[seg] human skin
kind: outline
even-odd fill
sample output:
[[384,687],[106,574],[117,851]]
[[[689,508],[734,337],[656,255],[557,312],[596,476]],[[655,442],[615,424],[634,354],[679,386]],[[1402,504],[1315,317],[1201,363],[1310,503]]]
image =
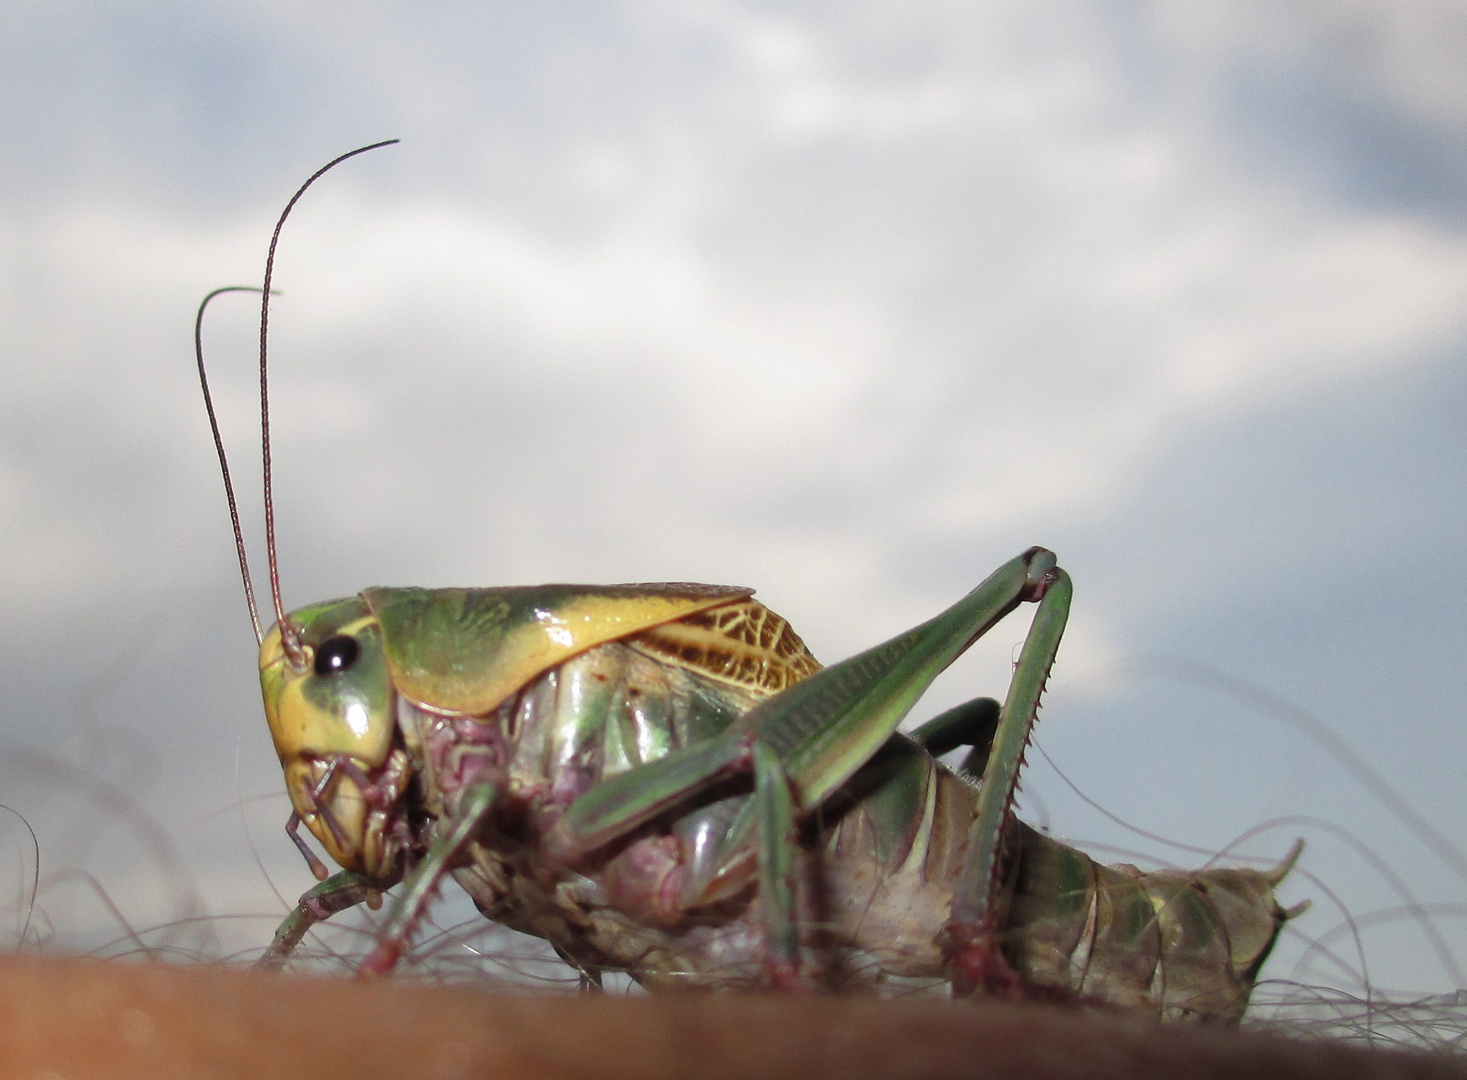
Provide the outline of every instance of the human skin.
[[970,1076],[1147,1080],[1178,1077],[1457,1078],[1467,1079],[1467,1057],[1379,1052],[1341,1045],[1226,1031],[1183,1028],[1041,1006],[897,1002],[809,995],[671,995],[654,997],[517,995],[392,982],[271,976],[224,968],[135,965],[49,958],[13,958],[0,961],[0,1079],[242,1077],[424,1080],[481,1077],[613,1078],[623,1080],[794,1075],[806,1080]]

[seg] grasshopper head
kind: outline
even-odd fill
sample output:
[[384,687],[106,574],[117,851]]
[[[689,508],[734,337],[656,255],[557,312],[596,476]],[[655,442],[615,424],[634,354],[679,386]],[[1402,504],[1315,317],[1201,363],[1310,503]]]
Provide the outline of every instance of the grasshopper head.
[[377,878],[393,872],[398,848],[385,827],[407,781],[407,770],[392,761],[395,726],[394,697],[379,624],[362,600],[354,597],[305,608],[288,616],[299,629],[304,662],[300,670],[293,667],[283,648],[279,626],[272,629],[261,645],[259,667],[265,710],[275,748],[284,769],[289,797],[298,816],[340,866]]

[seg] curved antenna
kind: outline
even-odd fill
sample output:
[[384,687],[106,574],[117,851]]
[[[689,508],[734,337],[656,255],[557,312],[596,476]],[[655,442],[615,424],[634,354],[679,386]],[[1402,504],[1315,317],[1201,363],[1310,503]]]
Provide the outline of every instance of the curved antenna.
[[246,554],[231,476],[206,374],[202,342],[202,328],[205,311],[215,297],[225,293],[238,291],[259,292],[259,286],[228,286],[214,289],[203,298],[197,311],[194,335],[197,366],[204,400],[213,438],[221,469],[247,604],[258,645],[264,640]]
[[310,186],[329,170],[348,159],[371,150],[397,143],[399,139],[391,139],[361,147],[341,155],[321,167],[304,182],[288,202],[275,227],[269,247],[263,285],[260,327],[260,388],[264,505],[268,565],[272,599],[277,623],[280,629],[283,649],[289,662],[298,670],[305,666],[297,630],[291,625],[284,610],[280,590],[275,537],[269,423],[267,365],[267,345],[270,286],[277,243],[284,224],[294,206]]

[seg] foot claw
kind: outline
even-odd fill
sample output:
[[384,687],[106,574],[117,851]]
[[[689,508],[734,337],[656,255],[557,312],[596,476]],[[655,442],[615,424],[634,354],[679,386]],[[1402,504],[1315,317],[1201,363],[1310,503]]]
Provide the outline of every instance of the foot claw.
[[977,993],[1000,1000],[1015,1002],[1029,998],[1028,986],[1001,951],[990,928],[973,926],[949,926],[946,949],[953,997],[967,997]]
[[800,973],[796,965],[785,962],[771,961],[765,963],[765,982],[769,988],[782,993],[812,993],[813,987]]
[[379,941],[374,950],[360,965],[357,971],[358,978],[374,978],[389,975],[402,955],[404,948],[402,942],[391,940]]

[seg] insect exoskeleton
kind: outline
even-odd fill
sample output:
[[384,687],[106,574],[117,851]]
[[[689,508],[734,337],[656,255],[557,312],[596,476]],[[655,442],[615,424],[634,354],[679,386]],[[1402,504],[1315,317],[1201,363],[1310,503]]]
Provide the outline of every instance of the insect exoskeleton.
[[[297,667],[287,655],[278,625],[266,636],[260,651],[260,675],[267,719],[295,812],[338,865],[373,878],[396,878],[401,858],[423,842],[413,827],[457,811],[456,796],[467,785],[491,776],[501,781],[505,802],[541,814],[606,776],[623,771],[689,738],[722,730],[752,702],[819,668],[791,630],[741,588],[672,583],[612,586],[555,585],[493,589],[378,588],[292,613],[302,652]],[[612,751],[560,732],[535,731],[544,709],[503,727],[500,709],[535,678],[609,642],[627,642],[653,669],[662,665],[697,673],[709,686],[681,686],[677,701],[657,700],[670,686],[667,674],[654,675],[647,690],[620,688],[631,706],[625,717],[580,715],[579,721],[620,740],[619,718],[630,727]],[[574,681],[587,669],[591,686],[573,690],[590,710],[610,692],[585,697],[612,675],[585,663],[562,677]],[[420,778],[421,805],[410,807],[402,801],[412,778]],[[720,618],[686,621],[710,609],[723,609]],[[431,755],[451,740],[451,762]],[[515,752],[532,741],[534,753]]]
[[[741,589],[677,584],[432,590],[382,588],[294,613],[301,652],[294,666],[275,630],[261,649],[261,676],[269,722],[296,812],[336,862],[388,889],[467,815],[462,795],[488,786],[496,795],[447,869],[492,918],[547,938],[585,972],[624,967],[649,986],[758,985],[765,976],[754,848],[729,859],[738,817],[752,806],[747,789],[720,794],[668,787],[663,817],[607,846],[594,864],[573,867],[555,849],[556,827],[572,804],[615,778],[723,735],[754,707],[821,669],[788,625]],[[1106,867],[1009,817],[989,934],[1026,989],[1178,1017],[1235,1018],[1286,915],[1271,896],[1286,869],[1144,874],[1129,867]],[[829,798],[796,850],[800,939],[811,975],[827,985],[886,987],[888,992],[941,983],[946,961],[940,941],[959,882],[982,787],[939,764],[919,743],[896,735]],[[998,704],[984,699],[918,732],[935,749],[987,741]]]
[[[285,615],[275,557],[264,346],[274,242],[261,296],[261,370],[266,542],[276,627],[262,633],[221,441],[214,427],[259,656],[264,707],[293,808],[287,829],[320,880],[281,925],[261,963],[280,966],[312,925],[402,883],[361,971],[384,974],[399,960],[444,875],[453,875],[488,918],[546,939],[591,982],[613,968],[650,987],[810,986],[895,992],[918,987],[1015,997],[1056,996],[1173,1018],[1229,1022],[1241,1016],[1259,968],[1290,913],[1273,899],[1299,848],[1274,869],[1151,873],[1105,865],[1019,822],[1012,811],[1025,750],[1068,615],[1073,585],[1052,552],[1036,546],[1007,561],[943,613],[855,656],[822,668],[790,627],[742,588],[688,584],[425,589],[381,587]],[[896,730],[936,676],[993,626],[1024,604],[1035,610],[1003,704],[979,697],[902,736]],[[333,876],[297,832],[302,822],[344,871]],[[971,751],[956,771],[936,758],[966,745]],[[337,158],[301,186],[285,213],[322,172],[370,147]]]

